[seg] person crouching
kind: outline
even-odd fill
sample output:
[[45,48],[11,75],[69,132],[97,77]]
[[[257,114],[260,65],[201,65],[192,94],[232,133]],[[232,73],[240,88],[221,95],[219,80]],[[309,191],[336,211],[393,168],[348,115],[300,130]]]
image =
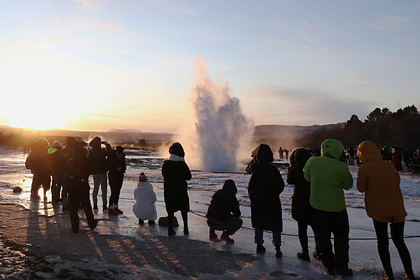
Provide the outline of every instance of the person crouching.
[[157,213],[155,205],[156,199],[157,201],[156,195],[153,189],[153,186],[149,183],[147,178],[145,174],[141,173],[139,177],[139,182],[136,189],[134,191],[134,197],[136,202],[133,206],[133,211],[136,216],[139,220],[140,225],[144,224],[144,220],[148,220],[149,225],[154,225],[157,217]]
[[238,201],[236,197],[237,189],[234,181],[229,179],[230,180],[226,180],[222,188],[214,193],[206,214],[207,219],[207,223],[210,228],[210,232],[209,236],[210,240],[216,240],[217,238],[216,230],[224,231],[223,232],[220,239],[228,243],[234,243],[234,240],[229,236],[234,234],[242,225],[242,219],[239,218],[241,214]]

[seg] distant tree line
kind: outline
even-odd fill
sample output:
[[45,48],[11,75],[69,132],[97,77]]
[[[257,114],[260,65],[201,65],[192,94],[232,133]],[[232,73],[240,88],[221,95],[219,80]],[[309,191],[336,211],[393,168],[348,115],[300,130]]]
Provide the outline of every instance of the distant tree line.
[[322,128],[310,133],[301,136],[297,138],[295,144],[298,146],[309,147],[313,149],[318,149],[324,140],[330,138],[334,138],[340,140],[344,145],[354,147],[365,140],[372,140],[380,146],[384,145],[414,149],[420,147],[420,116],[416,106],[411,105],[392,113],[388,108],[377,108],[370,113],[364,121],[361,121],[358,116],[353,114],[343,127],[327,128]]

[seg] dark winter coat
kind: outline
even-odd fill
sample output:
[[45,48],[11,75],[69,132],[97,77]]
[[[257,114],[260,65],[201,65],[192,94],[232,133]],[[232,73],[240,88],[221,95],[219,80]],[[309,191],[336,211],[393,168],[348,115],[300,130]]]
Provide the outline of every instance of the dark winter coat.
[[75,195],[79,195],[86,192],[90,187],[88,182],[90,171],[88,161],[86,157],[87,151],[85,147],[79,147],[75,149],[74,156],[67,163],[65,169],[65,179],[67,183],[69,193]]
[[[126,160],[125,155],[123,152],[122,155],[123,156],[119,157],[117,156],[115,151],[111,153],[110,152],[108,159],[109,173],[112,174],[118,174],[125,173],[126,169]],[[120,170],[117,169],[120,168]]]
[[49,160],[47,152],[38,142],[34,143],[31,148],[31,152],[27,158],[25,164],[26,169],[30,169],[32,174],[35,174],[42,177],[49,177],[51,172]]
[[190,170],[187,164],[183,161],[177,161],[165,160],[162,169],[162,174],[164,178],[164,197],[167,213],[173,213],[179,210],[188,212],[190,210],[189,199],[187,191],[187,184],[186,180],[190,180],[192,178]]
[[236,197],[237,189],[233,180],[227,180],[224,184],[222,189],[216,191],[212,197],[210,204],[207,211],[206,217],[216,219],[222,222],[227,222],[231,214],[239,218],[241,214],[238,201]]
[[299,222],[307,224],[312,226],[312,219],[310,201],[310,195],[311,187],[310,182],[306,181],[304,177],[303,168],[308,159],[312,156],[310,152],[303,148],[297,148],[292,151],[290,158],[290,166],[288,170],[287,179],[287,184],[294,184],[294,190],[293,192],[291,210],[292,218]]
[[100,138],[96,137],[89,143],[92,148],[90,151],[88,160],[92,174],[97,174],[106,173],[109,169],[109,164],[108,160],[107,160],[110,153],[110,152],[106,150],[101,148],[101,142]]
[[54,176],[61,176],[63,173],[63,167],[61,163],[61,159],[60,155],[61,149],[57,149],[56,151],[50,154],[49,155],[49,159],[51,171],[51,175]]
[[272,164],[273,158],[273,154],[271,149],[267,144],[262,144],[253,151],[254,161],[248,166],[247,170],[251,175],[248,187],[248,192],[251,202],[251,221],[254,228],[278,232],[282,232],[282,211],[280,199],[280,194],[284,188],[284,182],[278,169]]

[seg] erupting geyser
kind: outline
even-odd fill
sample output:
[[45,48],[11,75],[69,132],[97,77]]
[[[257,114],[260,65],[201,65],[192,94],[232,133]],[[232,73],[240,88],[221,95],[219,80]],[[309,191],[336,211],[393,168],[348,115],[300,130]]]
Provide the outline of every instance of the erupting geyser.
[[198,167],[208,171],[237,171],[238,154],[242,140],[248,134],[250,125],[248,120],[242,113],[239,99],[230,96],[229,84],[227,82],[220,86],[213,84],[209,77],[206,68],[200,63],[198,55],[195,60],[195,80],[191,90],[191,94],[190,99],[193,109],[195,125],[195,147]]

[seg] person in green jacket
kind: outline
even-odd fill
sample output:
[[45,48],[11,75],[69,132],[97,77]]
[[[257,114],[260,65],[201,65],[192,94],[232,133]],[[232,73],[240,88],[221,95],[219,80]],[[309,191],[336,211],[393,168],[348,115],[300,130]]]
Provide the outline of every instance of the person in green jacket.
[[[309,158],[303,169],[305,179],[311,183],[310,203],[313,210],[313,217],[316,229],[318,233],[319,251],[319,257],[326,269],[326,272],[331,275],[337,274],[343,276],[350,276],[354,274],[348,266],[349,258],[349,222],[345,204],[344,191],[353,187],[353,179],[346,164],[339,161],[340,157],[344,150],[344,146],[340,141],[333,139],[327,139],[321,145],[321,156],[313,157]],[[331,233],[334,233],[334,254],[332,250]]]

